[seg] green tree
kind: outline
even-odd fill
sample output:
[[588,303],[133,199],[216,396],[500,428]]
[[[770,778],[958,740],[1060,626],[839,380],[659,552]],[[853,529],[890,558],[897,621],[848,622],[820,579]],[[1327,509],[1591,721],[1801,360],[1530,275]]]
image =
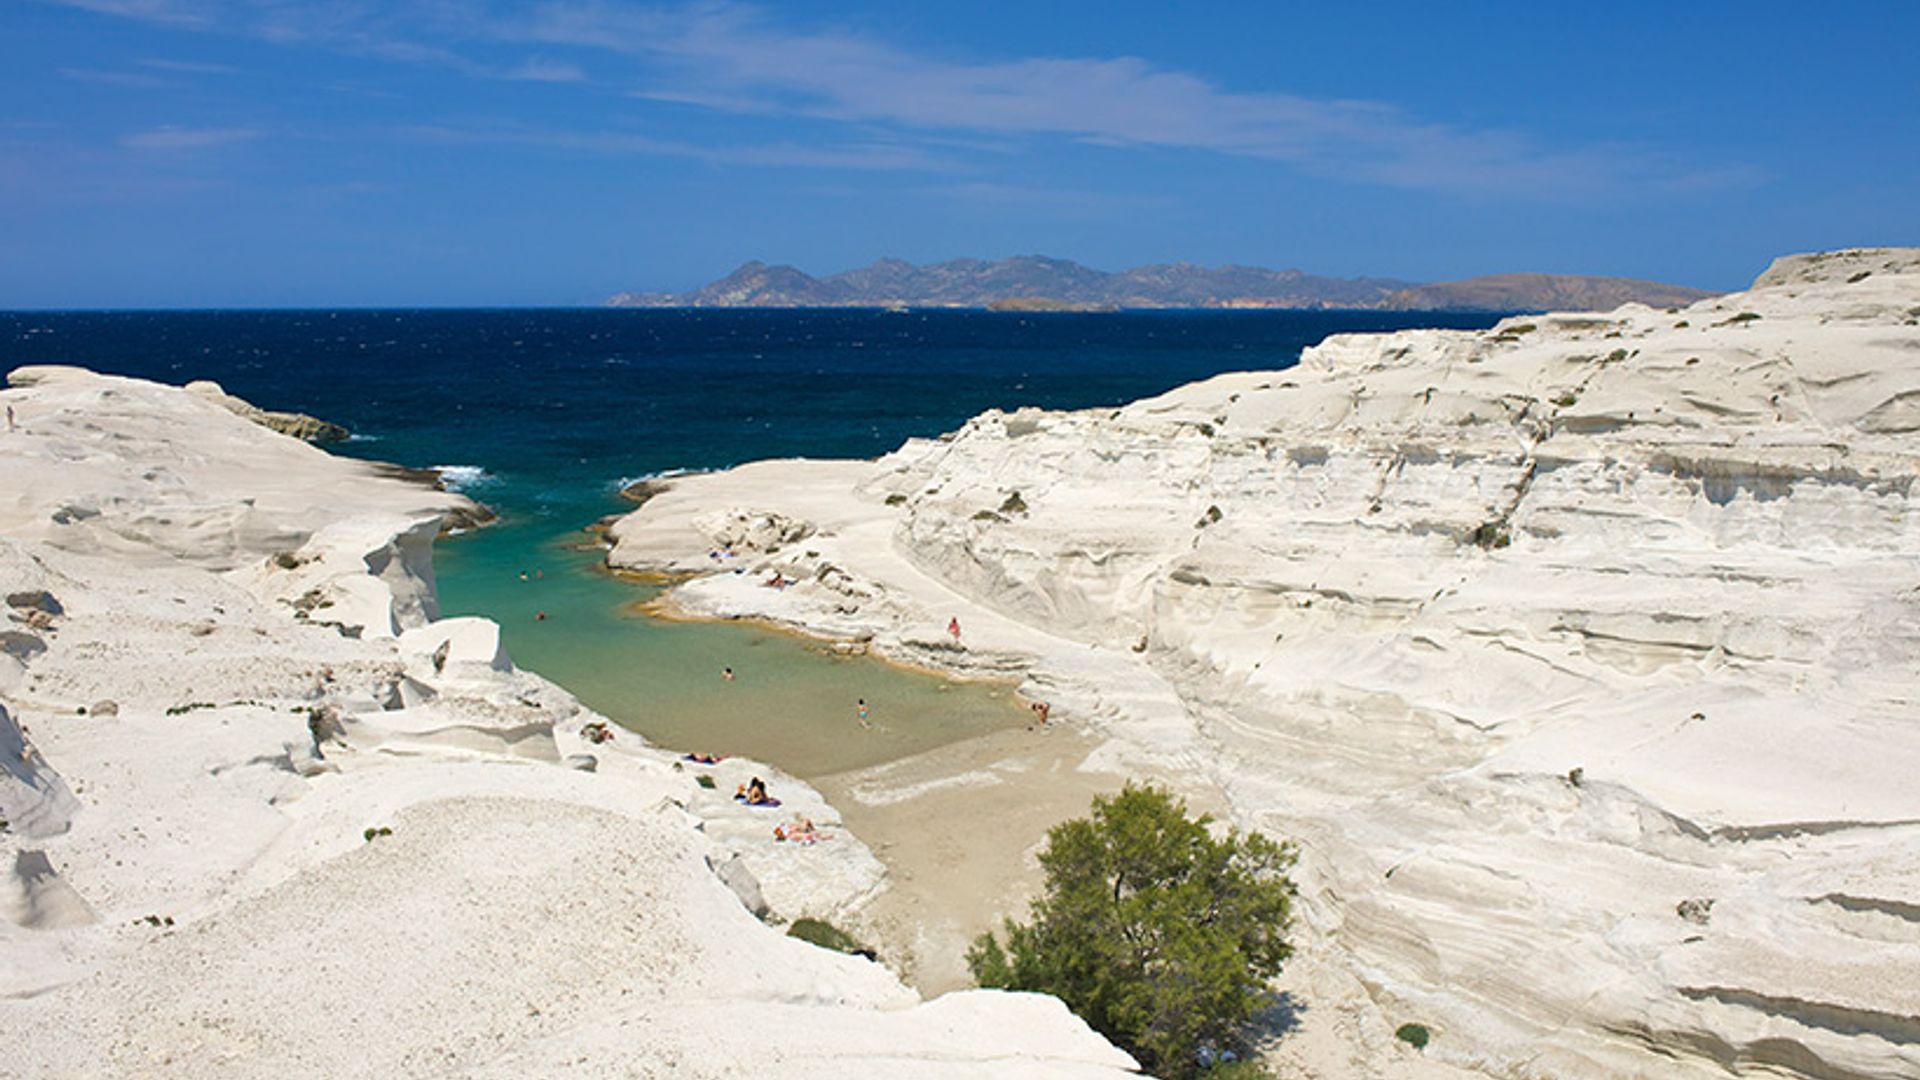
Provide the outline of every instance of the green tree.
[[1184,803],[1159,787],[1127,784],[1118,795],[1094,800],[1091,818],[1070,820],[1051,829],[1040,861],[1047,877],[1028,924],[1004,922],[1005,945],[990,932],[977,938],[966,957],[980,986],[1050,993],[1157,1074],[1188,1077],[1201,1069],[1201,1054],[1244,1049],[1240,1037],[1247,1020],[1267,1000],[1267,984],[1291,952],[1285,938],[1295,888],[1285,874],[1297,859],[1294,845],[1273,841],[1258,833],[1212,835],[1210,817],[1189,818]]

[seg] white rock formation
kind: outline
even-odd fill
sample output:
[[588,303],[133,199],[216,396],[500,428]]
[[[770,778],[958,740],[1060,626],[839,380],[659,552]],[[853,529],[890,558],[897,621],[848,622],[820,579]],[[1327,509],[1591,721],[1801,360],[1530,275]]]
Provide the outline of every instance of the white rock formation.
[[252,422],[309,443],[328,443],[347,439],[350,434],[344,427],[304,414],[263,410],[242,399],[226,393],[218,383],[208,380],[197,380],[186,384],[185,389],[212,401]]
[[556,686],[513,668],[484,619],[434,621],[429,545],[441,515],[469,509],[463,500],[315,450],[183,390],[64,369],[18,369],[1,397],[19,416],[19,431],[0,431],[0,759],[0,1026],[7,1034],[0,1075],[28,1077],[979,1075],[982,1070],[1051,1077],[1119,1076],[1133,1064],[1049,998],[973,991],[923,1003],[879,965],[804,944],[755,919],[739,897],[755,892],[774,919],[840,916],[882,885],[880,864],[851,836],[808,847],[772,843],[770,817],[726,797],[752,771],[765,775],[790,808],[835,822],[816,794],[760,765],[726,761],[708,791],[672,756],[623,733],[597,744],[581,734],[598,719]]
[[[753,562],[754,574],[704,576],[673,595],[695,613],[763,616],[961,670],[1022,670],[1062,715],[1113,736],[1110,755],[1202,795],[1225,795],[1238,822],[1302,841],[1303,950],[1285,984],[1308,1008],[1274,1060],[1325,1074],[1379,1075],[1409,1064],[1390,1032],[1411,1020],[1436,1032],[1424,1061],[1516,1077],[1724,1075],[1727,1069],[1842,1078],[1920,1076],[1920,422],[1920,249],[1882,249],[1782,258],[1749,291],[1666,312],[1631,305],[1610,314],[1514,318],[1487,332],[1422,331],[1330,338],[1287,371],[1225,375],[1112,411],[987,413],[939,441],[915,441],[876,463],[768,463],[681,481],[612,528],[614,566],[700,570],[713,507],[811,524],[814,533]],[[800,582],[786,591],[754,587],[773,568]],[[941,631],[953,614],[966,628],[959,644]]]

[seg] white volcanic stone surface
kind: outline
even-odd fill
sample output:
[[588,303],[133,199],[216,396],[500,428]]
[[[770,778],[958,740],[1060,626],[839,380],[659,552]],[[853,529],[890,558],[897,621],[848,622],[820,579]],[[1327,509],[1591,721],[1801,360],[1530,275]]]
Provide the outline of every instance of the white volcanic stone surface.
[[[1112,410],[989,412],[939,440],[915,440],[877,462],[770,462],[683,480],[613,526],[610,564],[631,570],[705,571],[720,521],[777,520],[796,540],[757,547],[745,573],[696,576],[668,596],[690,613],[767,618],[955,671],[1019,673],[1065,718],[1111,737],[1105,760],[1163,777],[1201,798],[1224,796],[1235,822],[1301,840],[1301,950],[1281,984],[1305,1008],[1271,1060],[1313,1075],[1382,1075],[1467,1068],[1499,1076],[1721,1076],[1730,1068],[1843,1078],[1920,1076],[1920,342],[1920,249],[1869,249],[1780,259],[1751,290],[1678,309],[1513,318],[1488,332],[1424,331],[1331,337],[1289,370],[1227,374]],[[1390,1033],[1411,1020],[1436,1032],[1417,1060]],[[775,569],[798,585],[758,587]]]
[[[570,1076],[1123,1075],[1133,1063],[1049,998],[978,991],[922,1002],[880,965],[812,947],[756,920],[716,868],[763,895],[772,921],[845,915],[885,886],[883,868],[854,836],[805,847],[773,843],[770,818],[699,787],[677,759],[624,733],[597,745],[580,735],[596,718],[556,685],[513,668],[486,620],[435,621],[429,546],[443,514],[468,509],[466,501],[318,451],[182,390],[66,369],[20,369],[0,397],[20,418],[0,439],[0,987],[1,1075],[25,1077]],[[796,810],[832,826],[838,817],[806,786],[754,762],[728,761],[713,773],[725,787],[758,773]]]

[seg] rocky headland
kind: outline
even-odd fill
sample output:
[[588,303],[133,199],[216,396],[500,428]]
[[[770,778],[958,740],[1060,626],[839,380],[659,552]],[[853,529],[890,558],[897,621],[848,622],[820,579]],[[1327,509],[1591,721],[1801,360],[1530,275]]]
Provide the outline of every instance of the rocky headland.
[[[1049,997],[974,991],[923,1001],[880,965],[783,935],[800,916],[842,920],[885,884],[882,866],[807,786],[750,760],[701,766],[615,730],[557,686],[514,667],[486,619],[437,619],[430,546],[447,519],[478,516],[468,500],[389,469],[325,455],[220,396],[64,368],[17,368],[0,394],[18,424],[0,431],[0,998],[0,1074],[23,1077],[568,1076],[1124,1075],[1133,1064]],[[797,812],[840,834],[813,846],[773,843],[772,825]],[[786,801],[779,812],[741,806],[728,794],[756,774]]]
[[[697,576],[668,595],[686,613],[764,618],[945,670],[1016,676],[1063,721],[1103,740],[1083,767],[1157,776],[1245,826],[1299,839],[1303,921],[1273,1061],[1308,1075],[1723,1076],[1730,1072],[1854,1079],[1920,1077],[1920,506],[1920,249],[1873,249],[1781,258],[1748,291],[1676,307],[1512,318],[1485,332],[1421,331],[1330,338],[1287,371],[1228,374],[1109,411],[992,413],[873,462],[767,462],[677,481],[609,529],[614,567],[697,572],[715,544],[799,584],[761,589],[758,574]],[[1433,1031],[1423,1056],[1395,1042],[1404,1022]],[[988,794],[1007,778],[984,772],[963,778]]]

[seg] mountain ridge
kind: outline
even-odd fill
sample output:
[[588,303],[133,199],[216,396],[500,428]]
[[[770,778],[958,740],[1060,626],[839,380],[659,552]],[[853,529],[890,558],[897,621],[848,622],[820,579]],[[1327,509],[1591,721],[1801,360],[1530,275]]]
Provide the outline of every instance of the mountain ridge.
[[1512,273],[1425,284],[1378,277],[1343,278],[1233,264],[1213,268],[1185,262],[1143,265],[1116,272],[1101,271],[1070,260],[1038,255],[1022,255],[995,260],[964,258],[922,265],[887,256],[865,266],[818,278],[792,265],[749,260],[721,279],[685,293],[617,293],[604,303],[614,307],[787,308],[822,307],[925,307],[1096,310],[1175,308],[1225,308],[1539,311],[1552,310],[1609,310],[1629,301],[1669,308],[1717,295],[1711,291],[1638,279],[1562,274]]

